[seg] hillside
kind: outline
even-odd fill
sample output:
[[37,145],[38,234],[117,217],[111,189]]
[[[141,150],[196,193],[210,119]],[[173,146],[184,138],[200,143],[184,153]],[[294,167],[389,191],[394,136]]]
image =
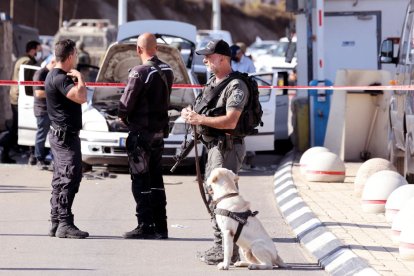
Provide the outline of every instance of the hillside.
[[[231,32],[235,41],[243,41],[249,44],[258,36],[264,39],[276,39],[285,35],[285,31],[289,24],[290,17],[281,11],[279,7],[267,5],[238,6],[222,3],[221,9],[222,15],[222,28]],[[165,19],[182,21],[196,25],[198,29],[211,29],[211,4],[203,1],[189,0],[128,0],[128,21],[148,19]],[[41,35],[53,35],[57,32],[59,19],[59,1],[53,0],[14,0],[14,22],[38,28]],[[63,19],[68,20],[72,18],[107,18],[117,25],[117,0],[65,0],[64,5]],[[0,12],[10,12],[9,1],[0,1]]]

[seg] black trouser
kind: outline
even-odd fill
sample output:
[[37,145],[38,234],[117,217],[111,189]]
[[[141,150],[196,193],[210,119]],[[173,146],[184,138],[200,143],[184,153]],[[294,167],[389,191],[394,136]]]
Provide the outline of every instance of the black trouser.
[[163,180],[161,160],[164,147],[163,132],[158,133],[144,134],[130,133],[126,142],[129,163],[129,167],[132,183],[132,191],[136,204],[136,215],[138,219],[138,224],[155,225],[157,232],[167,232],[166,197]]
[[13,120],[10,132],[11,138],[10,143],[12,147],[18,145],[18,105],[11,104],[12,116],[12,120]]
[[52,153],[54,157],[54,162],[52,184],[52,194],[50,202],[51,204],[51,218],[52,222],[65,221],[69,222],[73,221],[72,206],[76,193],[78,192],[82,176],[82,164],[80,140],[78,135],[69,133],[56,135],[52,130],[49,133],[49,140]]

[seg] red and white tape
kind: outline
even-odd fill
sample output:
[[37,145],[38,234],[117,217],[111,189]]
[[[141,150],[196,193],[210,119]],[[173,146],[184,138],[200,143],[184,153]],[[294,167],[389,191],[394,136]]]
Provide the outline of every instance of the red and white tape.
[[[260,85],[258,89],[281,89],[304,90],[335,90],[358,91],[374,91],[383,90],[406,91],[414,91],[414,86],[408,85],[398,85],[376,86],[280,86]],[[42,86],[45,84],[40,81],[20,81],[4,80],[0,80],[0,86],[14,86],[18,85],[27,86]],[[123,88],[127,85],[123,83],[90,82],[86,82],[86,87],[110,87]],[[201,89],[205,86],[202,85],[186,84],[173,84],[172,88],[176,89],[181,88],[192,88]]]

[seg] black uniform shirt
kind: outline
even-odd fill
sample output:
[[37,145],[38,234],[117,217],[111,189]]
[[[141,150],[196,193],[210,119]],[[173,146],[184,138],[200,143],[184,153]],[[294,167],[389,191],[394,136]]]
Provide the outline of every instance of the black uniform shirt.
[[81,105],[67,98],[66,95],[75,84],[71,77],[67,76],[68,73],[59,68],[52,69],[46,77],[45,86],[48,114],[53,126],[67,127],[70,131],[77,131],[81,129],[82,125],[82,120]]
[[129,130],[136,131],[146,130],[150,132],[157,132],[163,130],[168,124],[168,106],[171,89],[174,77],[171,67],[154,56],[150,60],[159,66],[161,70],[166,76],[168,84],[168,89],[157,70],[150,65],[146,64],[136,66],[131,69],[128,78],[128,82],[123,95],[121,97],[119,105],[119,117],[123,119],[127,119],[129,123]]
[[[35,116],[42,116],[46,114],[47,113],[47,109],[46,98],[41,98],[34,96],[34,112]],[[47,75],[49,71],[46,67],[43,67],[35,73],[33,77],[33,81],[45,81]],[[44,86],[36,86],[32,88],[34,91],[37,90],[45,90]]]

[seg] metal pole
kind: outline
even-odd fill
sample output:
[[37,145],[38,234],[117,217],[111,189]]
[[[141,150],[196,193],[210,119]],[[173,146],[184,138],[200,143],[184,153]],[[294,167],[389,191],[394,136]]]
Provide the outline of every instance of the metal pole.
[[325,64],[324,57],[324,5],[323,0],[317,0],[316,3],[317,22],[316,31],[316,46],[317,68],[317,79],[321,81],[325,80],[324,71]]
[[10,0],[10,15],[11,19],[14,19],[14,0]]
[[215,30],[221,30],[221,13],[220,4],[220,0],[213,0],[212,5],[212,29]]
[[308,74],[308,78],[306,82],[306,86],[313,78],[313,41],[312,20],[312,11],[313,7],[312,0],[308,0],[307,3],[306,13],[307,27],[307,60]]
[[60,0],[59,15],[59,26],[58,30],[62,25],[63,19],[63,1],[65,0]]
[[118,0],[118,26],[119,26],[127,22],[127,0]]

